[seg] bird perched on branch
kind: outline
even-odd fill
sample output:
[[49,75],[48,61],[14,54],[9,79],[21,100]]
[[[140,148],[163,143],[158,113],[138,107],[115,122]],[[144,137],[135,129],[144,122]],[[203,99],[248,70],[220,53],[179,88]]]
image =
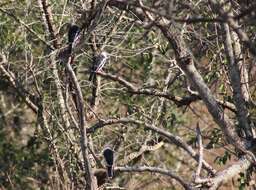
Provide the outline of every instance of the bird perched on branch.
[[68,35],[69,50],[71,54],[72,49],[75,47],[79,40],[80,36],[81,29],[76,25],[72,25],[72,23],[69,28]]
[[92,64],[90,71],[89,81],[92,81],[93,80],[95,76],[98,71],[101,71],[104,66],[106,62],[109,57],[107,53],[108,52],[101,52],[101,53],[93,57],[93,61]]
[[75,46],[79,43],[81,36],[81,30],[79,26],[72,24],[68,24],[68,28],[67,26],[68,32],[68,41],[67,46],[59,51],[58,58],[62,64],[67,62],[70,57],[72,58],[71,64],[72,63],[74,62],[74,56],[71,56],[72,51]]
[[106,147],[103,151],[103,155],[106,163],[107,172],[107,176],[110,178],[114,177],[113,176],[113,170],[114,156],[114,152],[110,147]]

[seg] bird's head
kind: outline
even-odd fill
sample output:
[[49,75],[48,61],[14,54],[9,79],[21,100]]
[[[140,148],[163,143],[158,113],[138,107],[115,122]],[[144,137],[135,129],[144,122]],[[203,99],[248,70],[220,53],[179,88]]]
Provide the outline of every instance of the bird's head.
[[102,55],[103,59],[108,59],[109,58],[109,54],[107,52],[103,51],[102,53],[101,51],[101,57]]

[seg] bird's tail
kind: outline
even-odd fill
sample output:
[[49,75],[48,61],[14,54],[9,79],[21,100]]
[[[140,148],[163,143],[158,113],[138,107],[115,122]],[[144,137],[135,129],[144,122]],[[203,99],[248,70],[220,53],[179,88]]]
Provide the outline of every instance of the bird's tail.
[[73,47],[72,43],[69,43],[68,47],[68,51],[69,55],[71,55]]
[[93,81],[95,77],[95,72],[92,71],[90,72],[89,81]]
[[107,174],[108,178],[112,178],[113,176],[113,169],[112,164],[111,166],[107,166]]

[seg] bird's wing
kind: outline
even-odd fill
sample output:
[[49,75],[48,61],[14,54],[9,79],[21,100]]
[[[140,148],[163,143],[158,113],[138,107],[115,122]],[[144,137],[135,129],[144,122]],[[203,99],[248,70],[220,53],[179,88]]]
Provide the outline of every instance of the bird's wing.
[[97,72],[101,70],[104,66],[106,62],[106,60],[102,60],[98,66],[95,72]]

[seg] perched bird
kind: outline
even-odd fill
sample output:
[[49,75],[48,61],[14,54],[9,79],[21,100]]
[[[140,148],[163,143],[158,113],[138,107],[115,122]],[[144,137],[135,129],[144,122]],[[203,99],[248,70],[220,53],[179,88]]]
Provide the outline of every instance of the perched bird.
[[105,64],[108,58],[108,56],[107,52],[102,52],[96,56],[93,57],[93,60],[92,65],[90,71],[89,81],[92,81],[94,79],[95,75],[98,71],[101,71]]
[[68,33],[68,38],[69,48],[70,54],[74,46],[78,43],[80,36],[80,31],[81,31],[79,27],[76,25],[70,25]]
[[110,147],[106,147],[103,151],[103,155],[106,163],[107,172],[107,176],[110,178],[114,177],[113,176],[113,170],[114,156],[114,152]]

